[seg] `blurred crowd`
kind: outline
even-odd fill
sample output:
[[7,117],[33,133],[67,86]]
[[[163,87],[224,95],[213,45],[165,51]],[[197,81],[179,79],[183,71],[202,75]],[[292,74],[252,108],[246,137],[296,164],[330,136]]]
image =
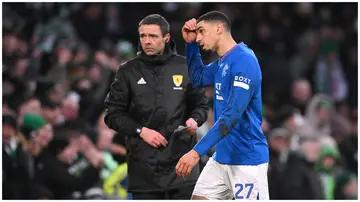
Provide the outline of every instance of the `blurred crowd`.
[[[271,157],[269,168],[270,199],[357,199],[357,150],[358,120],[357,102],[357,4],[352,3],[138,3],[3,3],[2,89],[3,93],[3,143],[3,199],[127,199],[127,173],[125,137],[105,125],[103,119],[103,102],[120,64],[136,55],[138,44],[138,23],[146,14],[157,13],[163,15],[171,24],[171,37],[176,41],[178,53],[183,54],[185,50],[180,30],[185,21],[211,10],[224,11],[232,21],[232,31],[235,39],[243,41],[257,53],[263,74],[263,130],[268,139]],[[208,121],[198,131],[198,138],[202,137],[214,123],[210,108]],[[206,64],[217,56],[204,51],[203,57]],[[214,92],[209,88],[206,93],[211,98]],[[200,161],[204,165],[211,153]]]

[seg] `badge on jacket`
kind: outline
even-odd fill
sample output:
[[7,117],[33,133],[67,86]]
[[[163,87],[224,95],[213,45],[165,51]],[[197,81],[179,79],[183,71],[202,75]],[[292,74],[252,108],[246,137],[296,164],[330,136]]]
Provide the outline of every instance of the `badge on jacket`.
[[183,80],[183,76],[181,75],[173,75],[172,78],[173,76],[173,81],[176,87],[174,87],[174,90],[182,90],[182,87],[179,85],[181,85]]

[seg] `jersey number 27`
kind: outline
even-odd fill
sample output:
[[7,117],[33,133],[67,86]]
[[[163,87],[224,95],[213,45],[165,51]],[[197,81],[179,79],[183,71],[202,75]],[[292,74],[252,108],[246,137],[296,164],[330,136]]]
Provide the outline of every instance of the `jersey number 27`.
[[235,195],[235,199],[244,199],[243,194],[241,194],[245,187],[246,190],[249,186],[250,187],[247,193],[246,198],[246,199],[250,199],[249,198],[253,189],[254,185],[253,183],[247,183],[243,184],[235,184],[235,189],[238,189]]

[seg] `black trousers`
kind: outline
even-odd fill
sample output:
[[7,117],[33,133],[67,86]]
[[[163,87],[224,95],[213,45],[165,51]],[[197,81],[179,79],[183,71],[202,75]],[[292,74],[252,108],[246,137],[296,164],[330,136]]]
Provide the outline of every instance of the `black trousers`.
[[193,190],[195,185],[191,185],[193,186],[180,187],[182,188],[172,190],[165,192],[146,192],[142,193],[136,192],[137,193],[132,193],[132,196],[134,200],[190,200],[192,195]]

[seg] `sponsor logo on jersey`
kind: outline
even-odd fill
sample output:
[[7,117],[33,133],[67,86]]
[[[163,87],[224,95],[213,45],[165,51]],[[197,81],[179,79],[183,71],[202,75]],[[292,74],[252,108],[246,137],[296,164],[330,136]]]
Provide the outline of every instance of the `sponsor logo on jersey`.
[[233,86],[238,87],[240,87],[246,90],[249,90],[250,86],[250,84],[251,80],[243,76],[235,76],[235,77],[234,81]]
[[216,91],[215,89],[216,96],[215,96],[217,100],[224,100],[224,99],[221,95],[220,93],[221,89],[221,85],[223,84],[220,83],[215,83],[215,85]]

